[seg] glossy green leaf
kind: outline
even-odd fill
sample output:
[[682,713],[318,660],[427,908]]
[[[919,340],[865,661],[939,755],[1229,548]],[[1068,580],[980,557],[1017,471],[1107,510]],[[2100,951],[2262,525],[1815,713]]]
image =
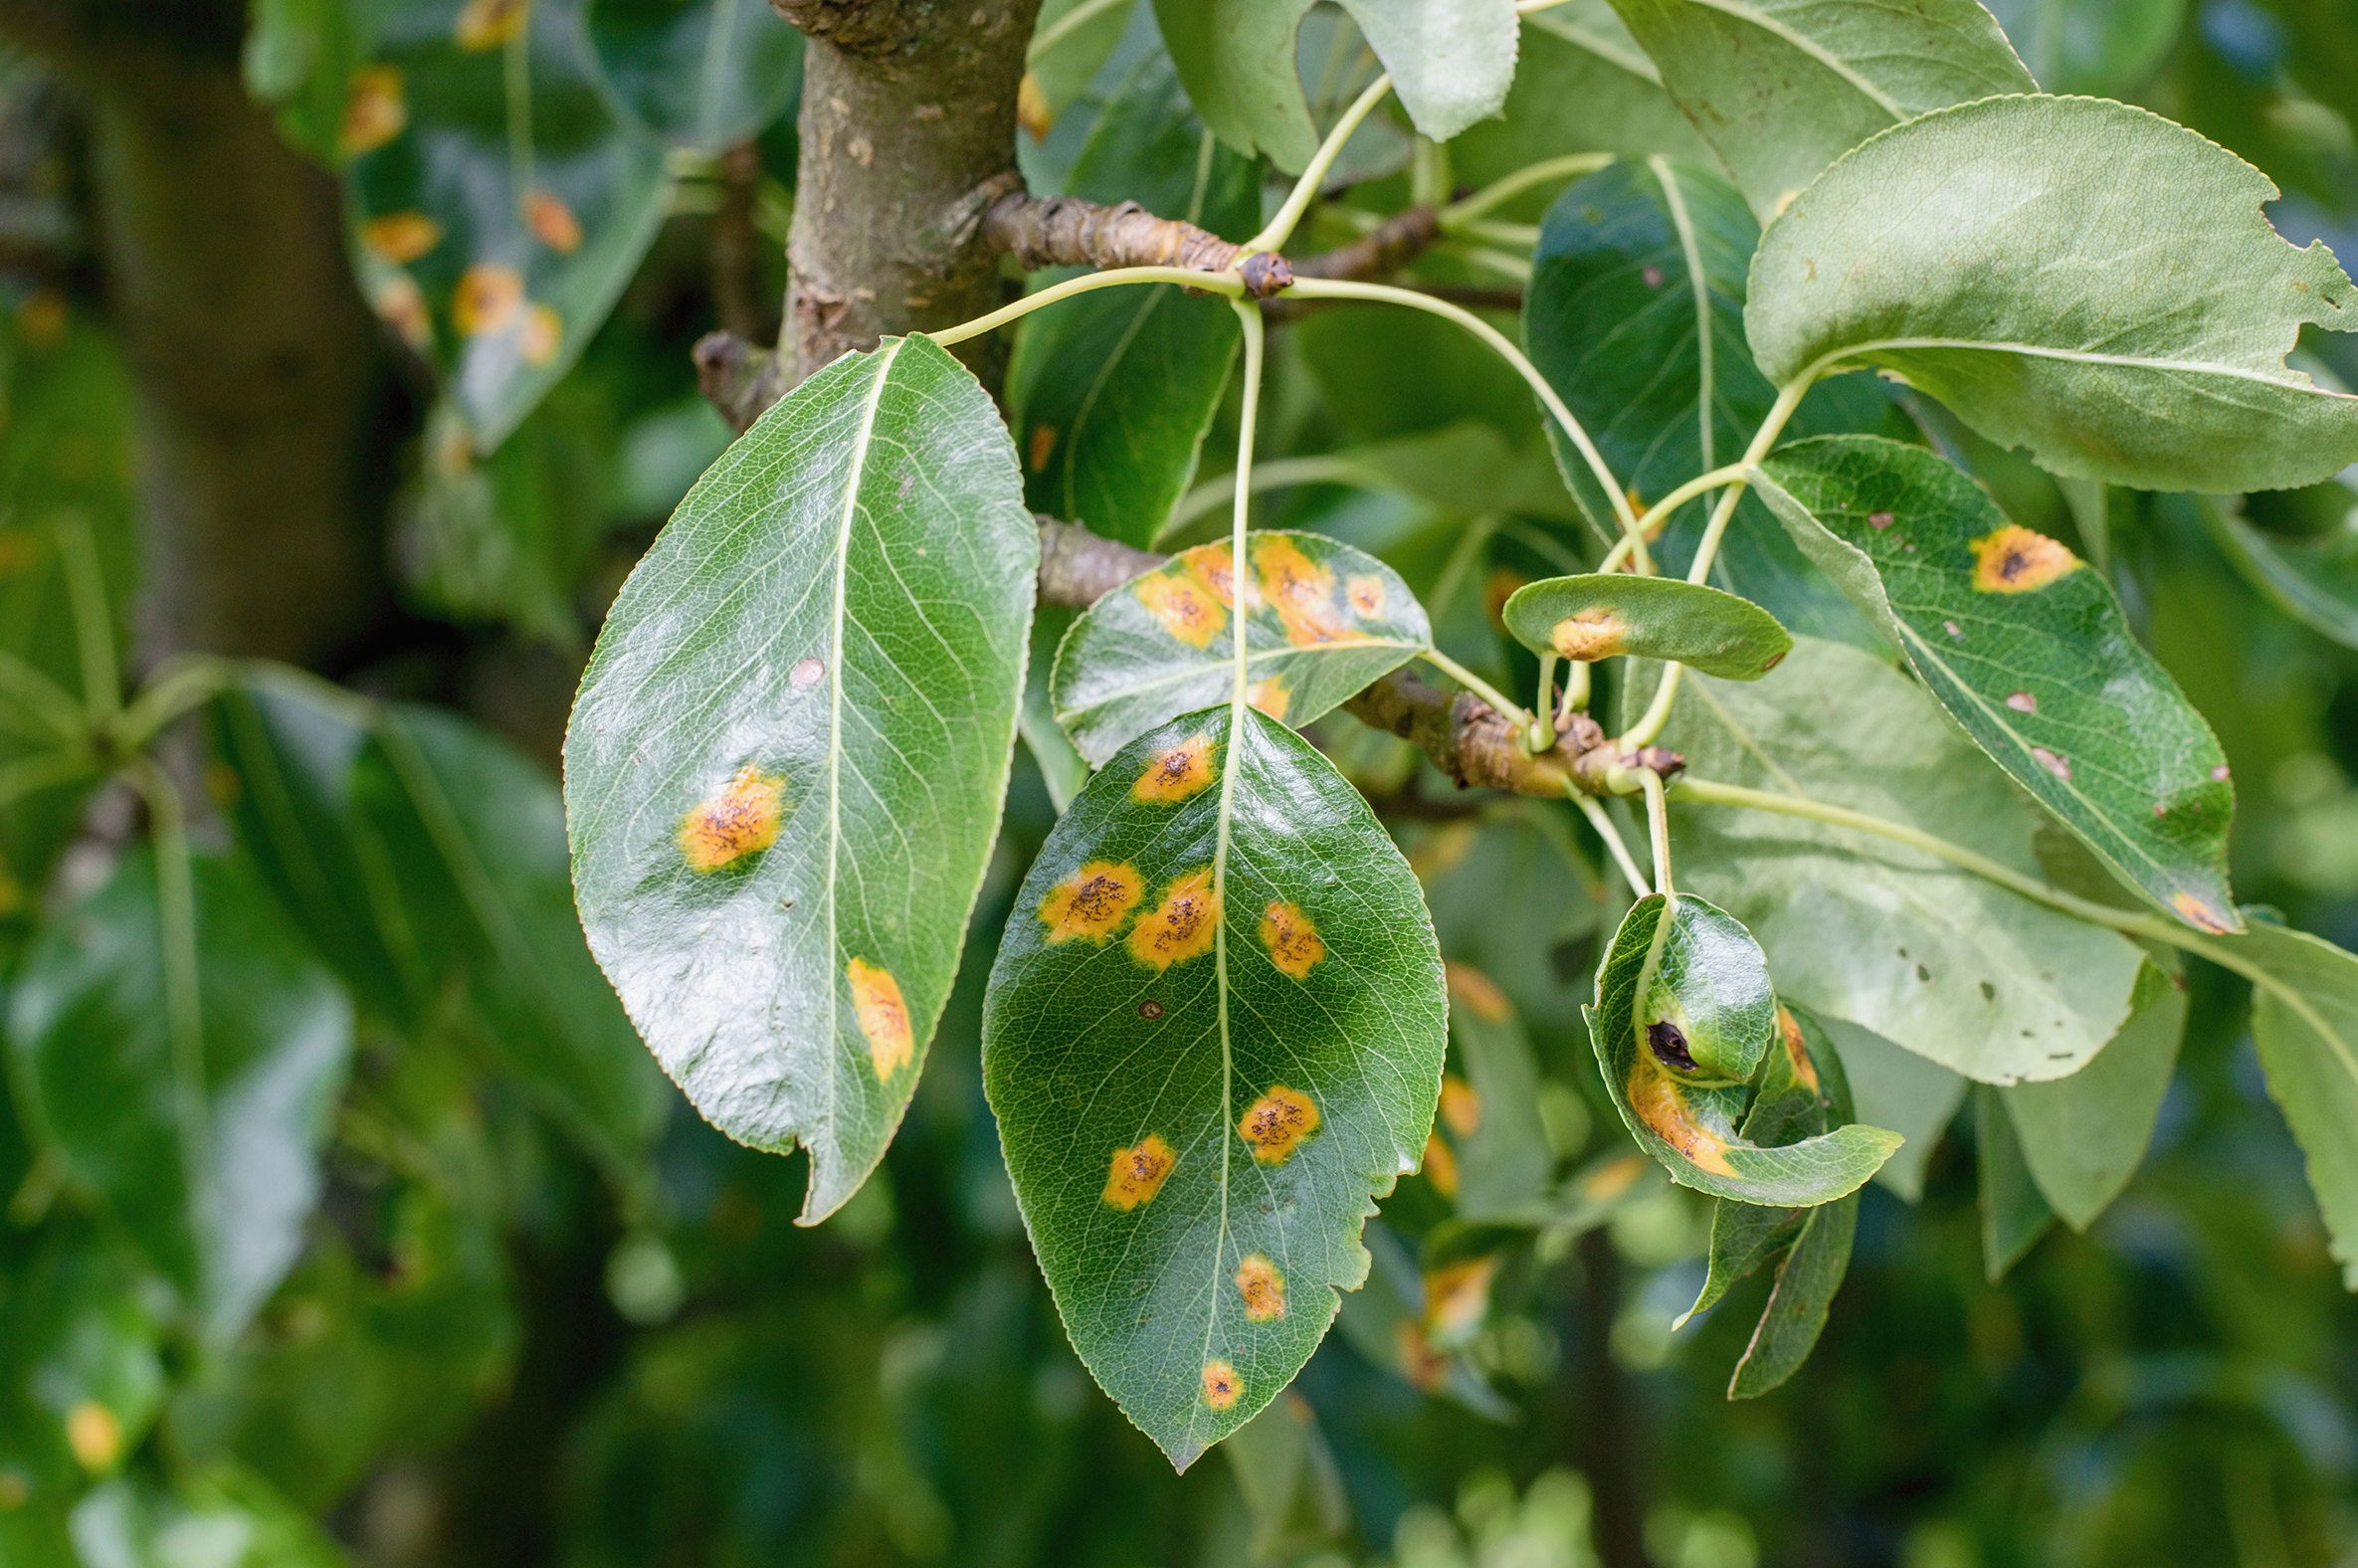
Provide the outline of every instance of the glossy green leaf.
[[2174,951],[2160,949],[2141,973],[2128,1021],[2094,1060],[2066,1078],[2007,1085],[1997,1091],[2020,1138],[2022,1157],[2050,1207],[2074,1230],[2084,1232],[2127,1185],[2143,1156],[2174,1070],[2189,1008],[2180,964]]
[[2185,0],[1992,0],[1990,7],[2036,80],[2050,93],[2123,97],[2151,77],[2177,39],[2186,10]]
[[1446,141],[1500,111],[1515,74],[1518,24],[1515,0],[1339,0],[1393,79],[1395,93],[1418,130],[1434,141]]
[[638,124],[674,144],[716,150],[746,140],[792,109],[800,92],[803,37],[771,7],[743,0],[588,0],[587,35],[598,72],[613,97]]
[[1021,694],[1039,542],[1004,426],[974,378],[928,338],[911,337],[836,361],[771,410],[699,482],[624,586],[599,637],[567,734],[566,799],[579,906],[592,948],[657,1057],[705,1116],[738,1140],[769,1150],[808,1146],[813,1169],[803,1219],[812,1224],[839,1208],[880,1160],[914,1086],[920,1056],[944,1003],[995,833]]
[[1746,1139],[1741,1128],[1750,1097],[1747,1081],[1776,1041],[1778,1026],[1765,958],[1741,925],[1702,899],[1682,893],[1667,927],[1662,894],[1640,900],[1626,917],[1599,969],[1596,1003],[1587,1012],[1588,1027],[1609,1093],[1634,1137],[1683,1186],[1741,1202],[1779,1206],[1823,1205],[1858,1189],[1898,1145],[1897,1135],[1872,1127],[1847,1126],[1781,1147],[1763,1147]]
[[1981,1227],[1986,1277],[1995,1284],[2041,1241],[2056,1219],[2026,1160],[2020,1136],[1996,1087],[1977,1083],[1974,1094]]
[[1858,1119],[1899,1132],[1906,1142],[1877,1172],[1874,1180],[1911,1205],[1921,1200],[1927,1165],[1967,1094],[1968,1080],[1940,1065],[1846,1020],[1832,1019],[1820,1021],[1840,1052],[1855,1098]]
[[[1743,919],[1766,949],[1779,993],[1825,1019],[1846,1019],[1965,1076],[1995,1081],[2063,1077],[2097,1053],[2125,1018],[2143,954],[2122,936],[2050,910],[1918,851],[1857,833],[1759,811],[1681,803],[1672,791],[1672,848],[1681,882]],[[1859,650],[1804,638],[1769,680],[1739,685],[1689,676],[1663,738],[1700,778],[1808,797],[1920,828],[2036,878],[2043,873],[2032,842],[2045,817],[1959,732],[1920,686]]]
[[1502,613],[1507,630],[1533,652],[1589,662],[1625,655],[1677,662],[1704,673],[1731,680],[1756,680],[1773,670],[1792,648],[1792,638],[1772,615],[1755,604],[1714,588],[1666,577],[1639,577],[1616,573],[1556,577],[1525,585],[1508,598]]
[[1754,212],[1766,222],[1841,154],[1893,124],[1944,106],[1999,94],[2035,92],[2036,86],[1991,15],[1973,0],[1920,0],[1905,6],[1851,0],[1614,0],[1617,11],[1660,70],[1665,87],[1731,171]]
[[1727,1395],[1731,1400],[1758,1397],[1785,1383],[1799,1369],[1822,1332],[1832,1301],[1846,1274],[1854,1239],[1860,1200],[1856,1191],[1832,1203],[1808,1211],[1798,1235],[1782,1261],[1761,1317],[1731,1377]]
[[126,857],[105,883],[45,929],[29,948],[9,1000],[8,1037],[42,1141],[57,1149],[72,1180],[100,1199],[179,1289],[206,1339],[217,1344],[235,1338],[293,1263],[323,1182],[318,1162],[352,1051],[352,1004],[279,909],[249,863],[234,856],[198,856],[192,865],[201,1061],[176,1054],[166,1018],[166,930],[153,856],[143,850]]
[[[1235,313],[1226,300],[1165,286],[1101,291],[1047,309],[1029,319],[1009,367],[1007,398],[1028,466],[1027,495],[1033,507],[1139,547],[1149,546],[1195,474],[1201,443],[1221,401],[1240,337]],[[1260,215],[1256,166],[1213,140],[1190,108],[1168,58],[1157,52],[1139,63],[1109,102],[1075,167],[1070,193],[1111,205],[1127,199],[1238,240],[1248,238]]]
[[1015,1190],[1045,1275],[1081,1358],[1128,1416],[1181,1467],[1264,1408],[1307,1361],[1346,1291],[1367,1277],[1360,1224],[1400,1174],[1416,1169],[1431,1129],[1446,1046],[1441,963],[1413,877],[1363,800],[1294,732],[1248,707],[1199,712],[1133,741],[1106,764],[1054,830],[1018,893],[985,1003],[984,1075]]
[[1295,38],[1312,0],[1154,0],[1155,14],[1172,62],[1204,123],[1235,151],[1249,158],[1265,154],[1282,170],[1293,173],[1305,167],[1319,144],[1295,68]]
[[364,293],[388,324],[441,371],[479,452],[491,453],[574,363],[652,243],[669,201],[662,146],[617,115],[593,72],[579,0],[431,0],[389,12],[371,62],[353,74],[339,134],[346,157],[346,187]]
[[1758,489],[1801,548],[1882,628],[1926,686],[1980,746],[2118,874],[2190,924],[2214,932],[2238,927],[2225,857],[2235,798],[2219,741],[2159,663],[2138,644],[2108,583],[2058,541],[2010,522],[1974,481],[1931,452],[1867,438],[1833,438],[1791,446],[1768,459]]
[[2199,512],[2221,550],[2251,584],[2275,605],[2315,631],[2347,647],[2358,648],[2358,496],[2344,481],[2332,485],[2349,498],[2341,525],[2309,537],[2287,537],[2264,531],[2248,520],[2231,498],[2205,498],[2197,504]]
[[[1453,1198],[1461,1219],[1479,1222],[1505,1218],[1527,1210],[1548,1186],[1555,1162],[1539,1111],[1540,1076],[1530,1041],[1510,1002],[1488,976],[1467,964],[1453,961],[1445,964],[1451,1002],[1450,1031],[1461,1076],[1445,1076],[1436,1136],[1447,1136],[1456,1183]],[[1426,1175],[1435,1176],[1429,1159]]]
[[2096,99],[2019,97],[1988,99],[1913,120],[1847,155],[1767,228],[1752,270],[1745,328],[1761,370],[1780,385],[1827,368],[1870,364],[1905,378],[1996,443],[2027,449],[2053,473],[2147,489],[2234,491],[2313,484],[2358,459],[2358,398],[2325,391],[2283,363],[2302,323],[2346,324],[2358,294],[2322,243],[2296,251],[2270,229],[2260,207],[2278,193],[2267,177],[2197,134],[2138,109]]
[[1474,124],[1451,143],[1453,170],[1476,188],[1542,159],[1584,151],[1709,159],[1709,151],[1661,86],[1659,74],[1606,0],[1574,0],[1524,17],[1514,80],[1501,117]]
[[[1198,545],[1105,596],[1081,616],[1059,650],[1050,691],[1056,715],[1086,759],[1099,764],[1141,732],[1226,698],[1233,680],[1237,623],[1230,579],[1231,545]],[[1424,610],[1396,572],[1373,557],[1318,534],[1272,530],[1251,534],[1245,633],[1250,701],[1275,718],[1297,726],[1317,718],[1432,644]]]

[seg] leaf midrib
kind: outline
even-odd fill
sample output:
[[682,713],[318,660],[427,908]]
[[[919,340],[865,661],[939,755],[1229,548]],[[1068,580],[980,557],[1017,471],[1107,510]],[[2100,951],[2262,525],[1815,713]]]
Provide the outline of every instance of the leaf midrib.
[[2279,377],[2263,370],[2215,360],[2175,359],[2080,350],[2002,339],[1974,339],[1933,336],[1870,339],[1824,352],[1806,368],[1801,379],[1815,382],[1844,360],[1890,349],[1948,349],[2013,354],[2077,363],[2139,369],[2156,369],[2221,376],[2327,398],[2346,398],[2358,402],[2358,395],[2334,393],[2287,369]]

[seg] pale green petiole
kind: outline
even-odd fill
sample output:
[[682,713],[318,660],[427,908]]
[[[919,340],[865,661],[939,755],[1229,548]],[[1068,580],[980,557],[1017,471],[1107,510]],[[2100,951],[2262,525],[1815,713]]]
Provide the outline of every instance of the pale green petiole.
[[1604,844],[1635,897],[1641,898],[1651,895],[1652,889],[1609,816],[1600,803],[1567,780],[1567,794],[1588,820]]
[[1434,647],[1427,647],[1418,655],[1482,699],[1498,712],[1528,729],[1535,721],[1533,715],[1474,673]]
[[1458,234],[1508,202],[1534,188],[1557,181],[1574,179],[1599,171],[1617,160],[1611,153],[1578,153],[1542,160],[1515,170],[1461,200],[1440,208],[1436,218],[1443,233]]
[[1259,234],[1245,244],[1240,256],[1278,251],[1291,236],[1345,143],[1370,111],[1391,91],[1392,79],[1387,73],[1376,78],[1337,121],[1294,185],[1284,204]]
[[1171,284],[1236,298],[1243,294],[1243,281],[1235,275],[1169,267],[1120,268],[1082,275],[1028,295],[1001,308],[950,327],[922,334],[945,347],[960,343],[1018,319],[1044,306],[1103,288],[1145,284]]

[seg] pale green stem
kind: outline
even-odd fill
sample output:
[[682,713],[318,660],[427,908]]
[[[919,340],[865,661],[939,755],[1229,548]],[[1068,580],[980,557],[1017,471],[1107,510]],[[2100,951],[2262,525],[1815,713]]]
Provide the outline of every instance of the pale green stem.
[[192,864],[182,805],[175,785],[154,762],[142,756],[127,767],[124,776],[147,804],[155,857],[164,1001],[176,1126],[192,1227],[199,1239],[199,1258],[210,1257],[217,1234],[213,1189],[210,1114],[207,1093]]
[[1656,887],[1668,896],[1673,896],[1668,809],[1664,784],[1661,775],[1651,768],[1641,770],[1641,781],[1646,799]]
[[1240,256],[1277,251],[1284,245],[1317,193],[1326,175],[1354,130],[1391,90],[1391,77],[1387,74],[1378,76],[1341,116],[1313,156],[1280,209],[1261,231],[1241,249]]
[[1643,898],[1651,895],[1652,889],[1602,804],[1567,781],[1567,794],[1592,825],[1636,897]]
[[1618,742],[1620,749],[1627,751],[1651,744],[1666,724],[1674,702],[1684,666],[1676,663],[1667,665],[1649,707],[1639,721]]
[[1435,249],[1522,284],[1528,284],[1533,273],[1528,259],[1485,247],[1468,245],[1453,241],[1446,241]]
[[1535,248],[1541,236],[1541,226],[1488,220],[1474,220],[1463,224],[1451,232],[1454,236],[1527,250]]
[[0,650],[0,697],[12,698],[22,710],[58,739],[71,739],[84,732],[85,716],[71,694],[26,661],[6,650]]
[[234,669],[227,663],[207,656],[197,655],[174,660],[159,670],[122,713],[118,726],[119,739],[127,747],[138,747],[181,714],[211,699],[234,681]]
[[1553,745],[1555,737],[1550,719],[1555,709],[1555,669],[1560,657],[1551,651],[1539,655],[1539,671],[1529,744],[1534,754],[1545,751]]
[[1282,292],[1285,296],[1307,298],[1350,298],[1402,304],[1442,316],[1474,334],[1514,369],[1573,442],[1610,500],[1637,557],[1651,572],[1651,560],[1638,529],[1637,517],[1624,490],[1582,426],[1543,376],[1508,339],[1470,310],[1415,291],[1382,285],[1334,280],[1303,280]]
[[1035,34],[1026,51],[1026,66],[1035,65],[1081,29],[1110,11],[1134,4],[1136,0],[1082,0],[1078,5]]
[[1569,0],[1518,0],[1516,7],[1517,15],[1529,15],[1537,12],[1544,11],[1569,2]]
[[1461,200],[1440,209],[1436,217],[1442,233],[1458,233],[1464,225],[1479,219],[1535,187],[1562,180],[1574,179],[1596,172],[1617,160],[1613,153],[1578,153],[1542,160],[1512,172]]
[[[1264,356],[1264,324],[1259,304],[1240,298],[1232,301],[1243,332],[1245,354],[1236,476],[1243,482],[1235,486],[1231,532],[1231,580],[1238,620],[1233,632],[1234,658],[1232,719],[1241,722],[1249,684],[1249,643],[1243,624],[1247,576],[1247,546],[1258,408]],[[1232,722],[1232,749],[1236,724]]]
[[1482,699],[1501,715],[1508,717],[1524,727],[1526,734],[1535,722],[1533,715],[1499,691],[1479,677],[1455,661],[1435,647],[1426,647],[1418,655]]
[[114,652],[112,619],[107,607],[103,575],[87,522],[77,512],[55,524],[62,568],[68,590],[83,686],[83,708],[92,722],[102,722],[118,711],[121,704],[120,678]]
[[1679,507],[1699,495],[1721,486],[1745,483],[1747,476],[1746,465],[1734,464],[1718,468],[1685,482],[1649,506],[1640,516],[1640,522],[1650,536]]
[[1410,200],[1412,205],[1437,206],[1445,199],[1451,187],[1449,153],[1447,147],[1419,133],[1414,137]]
[[[1391,489],[1388,478],[1372,468],[1335,455],[1323,455],[1279,460],[1256,467],[1249,480],[1252,493],[1312,484],[1344,485],[1363,490]],[[1235,493],[1237,477],[1233,472],[1207,481],[1184,495],[1154,537],[1158,547],[1164,538],[1174,537],[1187,525],[1228,505]]]
[[88,774],[93,766],[88,758],[77,750],[49,752],[17,759],[0,766],[0,807],[5,807],[26,796],[73,781]]
[[1121,268],[1083,275],[1040,291],[986,314],[952,326],[924,334],[943,347],[957,344],[1006,324],[1047,305],[1099,289],[1131,285],[1171,284],[1234,297],[1241,295],[1244,284],[1236,275],[1166,267]]
[[1563,702],[1559,712],[1563,721],[1568,722],[1572,714],[1583,710],[1588,706],[1591,696],[1592,676],[1591,665],[1585,661],[1573,661],[1568,672]]

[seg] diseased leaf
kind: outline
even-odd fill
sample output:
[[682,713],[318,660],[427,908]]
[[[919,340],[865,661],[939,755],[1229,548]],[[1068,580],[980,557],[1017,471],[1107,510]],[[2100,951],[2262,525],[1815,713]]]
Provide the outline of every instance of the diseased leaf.
[[2053,1225],[2056,1217],[2027,1165],[2020,1138],[1997,1088],[1986,1083],[1975,1086],[1975,1111],[1981,1223],[1986,1277],[1994,1284],[2018,1264]]
[[625,584],[597,643],[567,734],[566,799],[578,902],[591,947],[660,1062],[713,1124],[756,1148],[811,1150],[804,1223],[825,1219],[857,1189],[881,1157],[913,1089],[919,1061],[945,1000],[990,849],[1010,763],[1039,549],[1004,425],[973,377],[930,340],[914,336],[836,361],[775,406],[705,474]]
[[[1450,1029],[1462,1073],[1444,1075],[1436,1132],[1454,1181],[1453,1200],[1462,1219],[1479,1222],[1501,1219],[1526,1211],[1548,1186],[1555,1161],[1539,1111],[1540,1078],[1529,1040],[1509,1001],[1487,975],[1464,962],[1445,963],[1450,1000]],[[1424,1174],[1439,1182],[1435,1148],[1429,1143]]]
[[8,1036],[40,1138],[62,1158],[70,1178],[98,1198],[178,1288],[205,1341],[219,1347],[237,1336],[293,1264],[323,1181],[317,1163],[352,1052],[352,1005],[276,906],[251,865],[237,856],[197,856],[192,865],[201,1061],[176,1052],[167,1015],[166,930],[153,855],[142,849],[126,857],[104,883],[38,936],[25,955],[9,1000]]
[[[1236,621],[1228,543],[1196,546],[1106,595],[1081,616],[1059,650],[1050,687],[1055,714],[1088,761],[1099,764],[1137,734],[1226,697],[1233,680]],[[1321,535],[1274,530],[1251,534],[1245,620],[1249,701],[1273,717],[1297,726],[1317,718],[1432,644],[1424,610],[1396,572],[1373,557]]]
[[1822,369],[1871,364],[1905,378],[1994,442],[2027,449],[2054,473],[2145,489],[2235,491],[2315,484],[2358,459],[2358,398],[2323,390],[2283,362],[2302,324],[2347,325],[2358,294],[2322,242],[2296,251],[2270,229],[2260,207],[2278,194],[2267,177],[2198,134],[2139,109],[2095,99],[2012,97],[1941,110],[1889,131],[1845,157],[1767,228],[1752,269],[1745,327],[1759,368],[1779,386]]
[[1430,1133],[1446,1048],[1441,963],[1411,873],[1361,798],[1296,734],[1248,707],[1199,711],[1130,742],[1094,778],[1054,830],[1018,893],[985,1004],[984,1075],[1015,1190],[1045,1275],[1081,1358],[1125,1413],[1182,1468],[1266,1406],[1305,1363],[1346,1291],[1367,1277],[1360,1224],[1399,1175],[1416,1168]]
[[2036,85],[1991,15],[1973,0],[1922,0],[1900,7],[1871,0],[1614,0],[1616,10],[1659,69],[1666,89],[1728,167],[1754,212],[1766,222],[1841,154],[1891,125],[1943,106],[2000,94],[2035,92]]
[[2347,482],[2332,482],[2349,499],[2341,524],[2313,537],[2287,538],[2261,530],[2246,519],[2232,499],[2201,497],[2195,508],[2224,554],[2259,592],[2304,625],[2346,647],[2358,648],[2358,494],[2351,494]]
[[1515,74],[1518,20],[1514,0],[1339,0],[1392,78],[1397,96],[1418,130],[1434,141],[1446,141],[1500,111]]
[[597,71],[611,96],[637,124],[676,145],[715,150],[747,140],[793,108],[800,92],[803,39],[772,7],[736,0],[589,0],[586,32]]
[[1756,1329],[1732,1375],[1727,1395],[1731,1400],[1758,1397],[1785,1383],[1800,1367],[1822,1332],[1832,1301],[1845,1276],[1853,1245],[1860,1199],[1855,1191],[1830,1204],[1809,1210],[1798,1237],[1777,1269],[1776,1279]]
[[2120,876],[2189,924],[2217,933],[2241,925],[2228,883],[2227,841],[2234,801],[2224,752],[2207,724],[2156,660],[2138,644],[2107,581],[2052,538],[2011,523],[1975,483],[1934,453],[1868,438],[1833,438],[1799,444],[1770,456],[1758,486],[1801,548],[1877,623],[1941,703],[1979,745]]
[[1776,667],[1793,646],[1791,637],[1766,610],[1732,594],[1675,579],[1611,573],[1566,576],[1524,585],[1508,598],[1502,612],[1507,630],[1533,652],[1590,662],[1623,655],[1679,662],[1703,673],[1731,680],[1757,680]]
[[1585,1014],[1608,1091],[1634,1137],[1683,1186],[1745,1203],[1803,1207],[1831,1202],[1861,1186],[1898,1145],[1898,1136],[1872,1127],[1847,1126],[1781,1147],[1762,1147],[1746,1139],[1740,1127],[1751,1096],[1747,1084],[1779,1032],[1765,960],[1742,925],[1700,898],[1682,893],[1666,927],[1664,895],[1654,893],[1631,908],[1599,970],[1596,1002]]
[[583,23],[584,0],[538,0],[530,6],[436,0],[389,10],[370,61],[352,75],[339,132],[362,291],[386,323],[440,370],[480,453],[491,454],[574,363],[652,243],[668,203],[662,146],[619,117],[594,75]]
[[2177,953],[2165,948],[2151,952],[2132,999],[2132,1012],[2118,1034],[2093,1060],[2070,1077],[2042,1082],[2012,1084],[1997,1090],[2019,1135],[2022,1157],[2049,1206],[2075,1231],[2084,1232],[2127,1185],[2143,1157],[2171,1079],[2189,1007]]
[[1921,1200],[1926,1167],[1967,1094],[1968,1080],[1942,1066],[1846,1020],[1828,1019],[1821,1024],[1837,1044],[1854,1091],[1858,1119],[1899,1132],[1907,1141],[1877,1172],[1874,1180],[1911,1205]]
[[1429,1294],[1428,1281],[1406,1247],[1380,1220],[1367,1225],[1364,1238],[1370,1263],[1365,1283],[1342,1296],[1337,1320],[1345,1339],[1372,1365],[1389,1372],[1422,1392],[1439,1395],[1492,1421],[1511,1421],[1516,1408],[1490,1387],[1463,1353],[1436,1346],[1429,1331],[1436,1303]]
[[[1094,532],[1144,548],[1150,545],[1195,474],[1201,442],[1222,398],[1240,337],[1235,313],[1226,300],[1165,286],[1100,291],[1048,308],[1029,319],[1010,365],[1007,395],[1027,465],[1029,502],[1054,516],[1084,521]],[[1156,213],[1187,219],[1231,239],[1247,239],[1259,220],[1260,186],[1254,164],[1214,142],[1191,110],[1167,56],[1155,52],[1138,64],[1101,115],[1074,171],[1070,193],[1108,204],[1133,199]]]
[[[1845,1019],[1966,1076],[1996,1081],[2063,1077],[2095,1054],[2124,1020],[2143,954],[2123,936],[2053,911],[1921,852],[1863,834],[1755,810],[1682,804],[1672,790],[1672,847],[1682,882],[1742,918],[1766,948],[1779,993],[1825,1019]],[[2036,878],[2042,873],[2032,842],[2043,817],[1906,677],[1858,650],[1805,638],[1768,681],[1740,684],[1689,677],[1661,743],[1682,753],[1696,777],[1814,799],[1920,828]]]

